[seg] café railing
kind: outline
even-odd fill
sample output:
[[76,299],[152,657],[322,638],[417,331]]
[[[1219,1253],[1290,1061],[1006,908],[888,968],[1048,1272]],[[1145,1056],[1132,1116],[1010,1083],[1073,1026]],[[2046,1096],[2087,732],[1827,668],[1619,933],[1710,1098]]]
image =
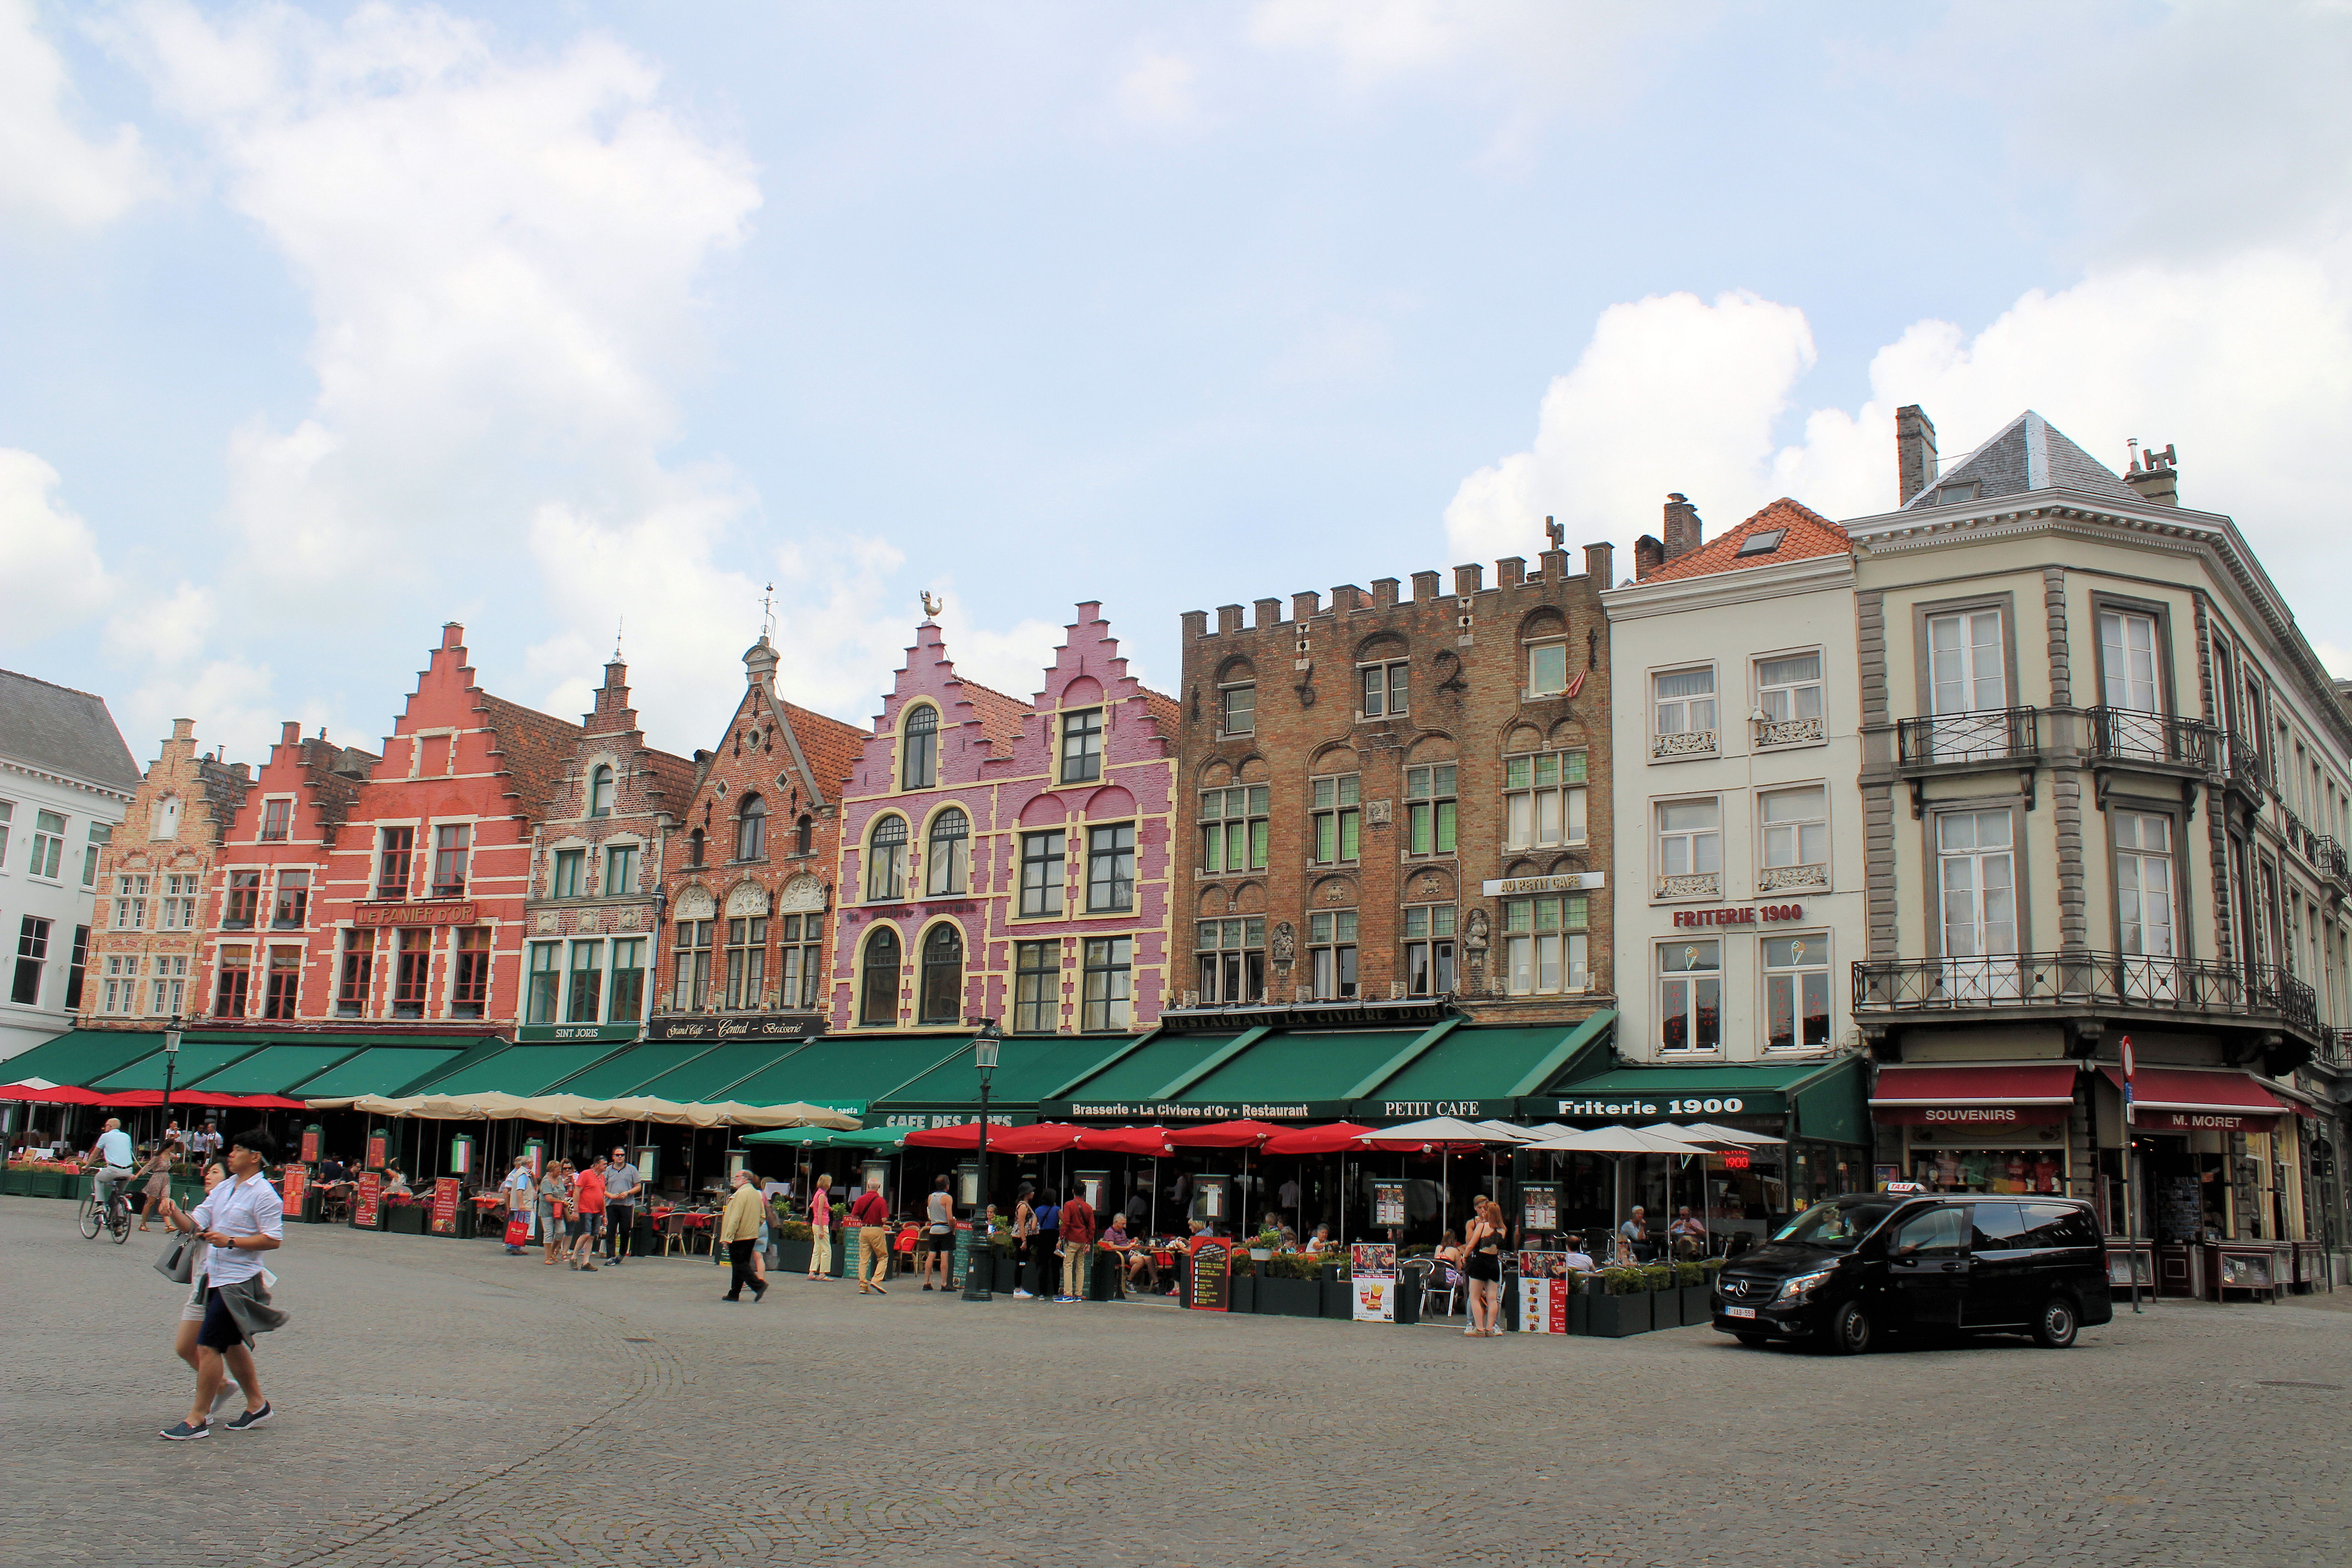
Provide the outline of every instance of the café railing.
[[2011,761],[2031,763],[2037,759],[2036,709],[2030,706],[1903,719],[1898,721],[1898,759],[1906,766]]

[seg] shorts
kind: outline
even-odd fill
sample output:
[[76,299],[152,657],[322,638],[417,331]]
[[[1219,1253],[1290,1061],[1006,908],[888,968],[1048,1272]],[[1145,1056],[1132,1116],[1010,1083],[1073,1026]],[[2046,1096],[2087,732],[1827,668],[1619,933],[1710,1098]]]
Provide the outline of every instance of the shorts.
[[586,1237],[589,1233],[589,1219],[583,1215],[576,1215],[565,1220],[566,1234],[571,1237],[575,1239]]
[[206,1293],[203,1285],[193,1286],[189,1296],[183,1307],[179,1321],[185,1322],[192,1321],[202,1322],[206,1315]]
[[929,1250],[937,1253],[948,1253],[953,1250],[954,1237],[951,1231],[944,1234],[933,1233],[925,1237],[925,1244]]
[[219,1289],[215,1288],[206,1290],[206,1302],[197,1340],[198,1346],[222,1352],[243,1345],[244,1341],[234,1317],[224,1301]]
[[1497,1257],[1474,1252],[1465,1261],[1465,1273],[1470,1280],[1493,1282],[1501,1279],[1500,1260]]

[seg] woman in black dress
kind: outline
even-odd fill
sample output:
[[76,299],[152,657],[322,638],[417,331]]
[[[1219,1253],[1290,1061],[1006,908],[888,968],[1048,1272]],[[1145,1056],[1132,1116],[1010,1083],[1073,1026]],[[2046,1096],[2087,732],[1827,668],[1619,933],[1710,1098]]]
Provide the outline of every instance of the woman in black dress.
[[1485,1336],[1500,1334],[1499,1316],[1502,1289],[1502,1249],[1504,1242],[1499,1206],[1483,1198],[1465,1232],[1465,1271],[1467,1282],[1469,1323],[1465,1335]]

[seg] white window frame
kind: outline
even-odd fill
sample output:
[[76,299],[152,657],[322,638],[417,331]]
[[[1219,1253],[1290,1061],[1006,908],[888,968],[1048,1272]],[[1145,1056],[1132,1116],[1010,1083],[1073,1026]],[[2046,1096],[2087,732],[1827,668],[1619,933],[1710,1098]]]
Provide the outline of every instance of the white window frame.
[[[1720,899],[1723,895],[1723,800],[1720,794],[1655,797],[1649,804],[1653,902]],[[1712,827],[1691,826],[1668,832],[1664,816],[1670,806],[1704,805],[1712,807],[1716,817]],[[1668,851],[1672,841],[1681,841],[1685,850],[1680,869],[1669,868],[1675,858]],[[1712,867],[1702,864],[1711,858]]]
[[[1654,1035],[1660,1058],[1675,1059],[1720,1055],[1724,1048],[1724,942],[1719,937],[1695,937],[1654,942],[1653,966],[1657,1021]],[[1711,1044],[1696,1043],[1703,996],[1708,984],[1712,984],[1716,1013],[1716,1040]],[[1667,1046],[1666,1020],[1677,1015],[1685,1020],[1685,1045],[1678,1047]],[[1668,1002],[1678,987],[1685,989],[1684,1005],[1678,1015]],[[1712,950],[1713,964],[1701,968],[1697,960],[1706,950]]]
[[[1588,842],[1589,752],[1581,747],[1559,751],[1518,753],[1504,758],[1503,832],[1506,849],[1540,849],[1578,846]],[[1544,837],[1548,804],[1559,830],[1556,837]],[[1512,782],[1516,763],[1527,763],[1528,784],[1516,786]],[[1543,782],[1544,760],[1557,758],[1549,784]],[[1578,758],[1578,778],[1569,781],[1569,758]]]
[[[1528,640],[1524,644],[1526,678],[1525,697],[1532,699],[1562,695],[1568,691],[1572,680],[1568,672],[1568,639],[1562,636]],[[1551,654],[1558,655],[1558,676],[1556,683],[1547,684],[1544,672],[1539,669],[1539,660]]]
[[[1756,724],[1756,745],[1760,749],[1777,750],[1826,743],[1826,660],[1824,648],[1818,647],[1787,649],[1756,656],[1750,662],[1750,676],[1756,695],[1756,711],[1763,716]],[[1767,679],[1766,667],[1810,658],[1815,662],[1811,679]]]
[[[1358,720],[1380,719],[1407,714],[1411,711],[1409,658],[1389,658],[1358,663],[1357,671]],[[1372,675],[1378,674],[1378,692],[1369,689]]]
[[[1827,892],[1834,886],[1830,798],[1826,781],[1794,781],[1756,790],[1754,834],[1757,885],[1759,897],[1801,890]],[[1820,816],[1772,822],[1769,816],[1770,801],[1808,791],[1819,794]],[[1793,856],[1775,861],[1781,835],[1793,843]],[[1817,833],[1818,859],[1807,857],[1804,848],[1805,837]]]
[[[1646,682],[1647,706],[1652,734],[1651,759],[1654,763],[1676,761],[1690,757],[1713,757],[1720,752],[1721,685],[1718,667],[1713,662],[1684,664],[1651,670]],[[1662,684],[1671,679],[1704,673],[1707,679],[1707,689],[1666,696],[1660,691]]]
[[[1836,1037],[1837,1021],[1834,974],[1830,933],[1826,931],[1785,931],[1774,930],[1762,934],[1758,944],[1759,1003],[1759,1046],[1765,1052],[1795,1055],[1832,1048]],[[1819,975],[1824,990],[1827,1033],[1819,1046],[1804,1040],[1803,994],[1806,977]],[[1774,985],[1787,981],[1791,994],[1791,1043],[1784,1047],[1771,1044]],[[1796,963],[1775,965],[1769,961],[1772,945],[1784,942],[1806,944],[1807,951]]]
[[[1511,995],[1560,995],[1580,994],[1591,988],[1591,907],[1588,894],[1571,893],[1506,899],[1499,909],[1499,936],[1506,990]],[[1546,923],[1545,914],[1557,912],[1557,922]]]
[[[1937,865],[1935,911],[1947,994],[1960,1000],[2013,1000],[2020,993],[2021,937],[2014,812],[2004,807],[1942,811],[1934,815],[1930,832]],[[1973,843],[1979,826],[1996,817],[2003,824],[2004,841],[1997,846]],[[1971,843],[1960,845],[1948,829],[1962,819],[1969,820]],[[1965,936],[1966,952],[1955,952],[1955,934]],[[1965,864],[1967,875],[1956,882],[1955,874]],[[1966,917],[1956,923],[1955,911]]]
[[1307,945],[1310,994],[1315,1000],[1360,999],[1362,995],[1359,910],[1311,910],[1307,920]]

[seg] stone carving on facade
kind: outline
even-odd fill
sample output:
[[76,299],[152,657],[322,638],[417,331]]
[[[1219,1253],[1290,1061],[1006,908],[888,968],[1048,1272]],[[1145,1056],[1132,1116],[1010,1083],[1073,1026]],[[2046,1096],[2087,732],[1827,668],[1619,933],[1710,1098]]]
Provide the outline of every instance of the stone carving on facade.
[[642,906],[628,906],[616,910],[615,929],[622,931],[636,931],[645,929],[646,911]]
[[1289,921],[1276,923],[1272,931],[1269,945],[1270,957],[1276,964],[1288,965],[1295,960],[1295,929]]
[[595,909],[587,909],[580,911],[577,918],[576,928],[581,932],[593,932],[603,930],[603,911]]
[[763,918],[770,911],[767,892],[756,883],[747,881],[738,885],[730,892],[726,903],[726,914],[730,918]]
[[1759,891],[1767,893],[1808,889],[1826,889],[1830,885],[1827,865],[1804,865],[1790,867],[1768,867],[1759,870]]
[[1658,759],[1684,756],[1714,754],[1717,749],[1717,732],[1712,729],[1660,734],[1653,742],[1653,757]]
[[1756,743],[1759,749],[1817,742],[1826,740],[1825,718],[1817,716],[1780,721],[1764,721],[1756,725]]
[[1464,948],[1465,962],[1473,967],[1482,966],[1489,944],[1487,918],[1483,909],[1474,907],[1469,912],[1465,925]]
[[776,900],[776,909],[779,913],[821,912],[825,907],[826,896],[824,885],[814,876],[803,872],[793,877],[784,884]]
[[691,886],[679,892],[674,918],[684,921],[698,921],[712,919],[716,913],[716,905],[712,895],[706,887]]
[[1660,899],[1703,897],[1720,897],[1722,879],[1717,871],[1677,876],[1663,876],[1656,879],[1654,896]]
[[560,932],[560,918],[554,911],[541,911],[534,917],[534,927],[537,933],[542,935],[554,935]]

